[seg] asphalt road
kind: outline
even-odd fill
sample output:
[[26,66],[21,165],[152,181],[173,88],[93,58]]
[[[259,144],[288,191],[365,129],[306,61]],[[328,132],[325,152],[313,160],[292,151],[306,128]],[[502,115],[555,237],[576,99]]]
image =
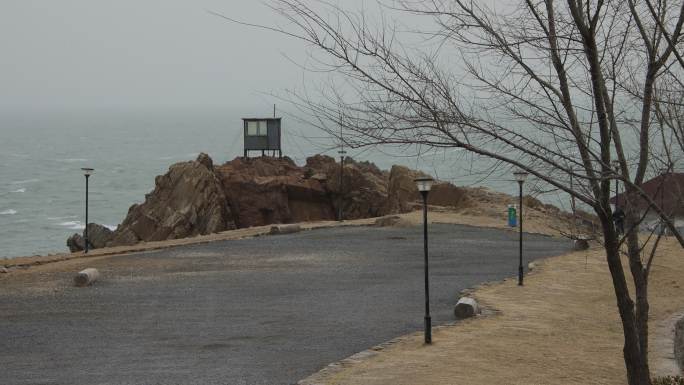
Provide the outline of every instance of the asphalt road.
[[[34,274],[43,289],[31,289],[8,278],[0,280],[0,384],[202,384],[263,385],[292,384],[330,363],[397,336],[422,329],[424,311],[422,233],[420,228],[388,228],[346,227],[183,247],[82,262],[99,269],[104,277],[90,288],[72,288],[73,270]],[[500,280],[517,274],[517,233],[453,225],[433,225],[430,229],[431,306],[434,325],[453,321],[452,310],[460,290],[487,281]],[[570,242],[543,236],[526,235],[526,261],[570,251]]]

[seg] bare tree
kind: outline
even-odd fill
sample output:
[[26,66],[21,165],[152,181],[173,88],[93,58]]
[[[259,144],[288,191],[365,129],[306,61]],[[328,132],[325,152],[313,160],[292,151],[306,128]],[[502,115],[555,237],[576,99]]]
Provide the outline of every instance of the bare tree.
[[[379,6],[380,12],[353,11],[325,1],[273,0],[270,6],[287,20],[287,27],[259,26],[300,39],[310,45],[315,70],[333,72],[331,84],[314,97],[306,93],[294,94],[293,102],[321,121],[336,122],[330,133],[336,135],[337,125],[344,125],[347,144],[356,147],[384,144],[409,144],[440,148],[462,148],[531,173],[548,186],[563,191],[594,210],[602,225],[601,239],[611,275],[624,334],[624,357],[629,385],[651,384],[648,360],[648,279],[657,244],[648,253],[638,231],[644,215],[632,203],[646,200],[648,209],[658,214],[684,248],[684,240],[663,208],[640,187],[661,164],[681,161],[682,141],[682,103],[684,64],[679,53],[684,17],[684,1],[655,0],[511,0],[507,3],[463,0],[405,0]],[[615,227],[610,202],[612,181],[618,179],[625,188],[626,235],[622,236]],[[424,26],[418,29],[399,22],[392,15],[400,15],[400,19]],[[630,295],[628,273],[636,291]],[[621,255],[626,257],[628,274],[622,266]],[[617,170],[610,164],[617,159]]]

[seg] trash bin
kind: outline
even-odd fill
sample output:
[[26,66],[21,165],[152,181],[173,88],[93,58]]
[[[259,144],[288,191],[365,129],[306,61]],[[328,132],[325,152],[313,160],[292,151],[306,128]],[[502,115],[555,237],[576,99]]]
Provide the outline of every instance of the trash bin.
[[511,227],[516,227],[517,225],[517,214],[516,205],[508,205],[508,225]]

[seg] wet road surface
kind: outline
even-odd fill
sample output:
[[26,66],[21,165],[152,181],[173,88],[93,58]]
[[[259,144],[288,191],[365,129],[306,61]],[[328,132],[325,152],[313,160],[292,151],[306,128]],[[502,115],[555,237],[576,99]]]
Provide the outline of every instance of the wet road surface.
[[[71,287],[74,270],[34,274],[42,289],[31,289],[12,280],[11,274],[0,280],[0,384],[202,384],[269,385],[292,384],[332,362],[403,334],[423,329],[424,309],[422,231],[421,227],[397,228],[345,227],[198,245],[79,262],[79,267],[97,267],[103,278],[90,288]],[[460,290],[485,282],[516,276],[518,262],[517,233],[455,225],[431,225],[430,230],[430,283],[433,325],[453,321],[452,310]],[[568,240],[525,234],[526,261],[564,253],[572,249]]]

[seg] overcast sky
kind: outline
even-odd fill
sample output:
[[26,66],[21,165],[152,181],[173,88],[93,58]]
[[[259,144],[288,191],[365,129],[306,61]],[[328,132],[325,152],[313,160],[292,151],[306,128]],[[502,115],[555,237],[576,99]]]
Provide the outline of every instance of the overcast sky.
[[269,97],[261,94],[296,87],[302,82],[302,71],[283,56],[287,55],[299,60],[305,57],[303,45],[279,35],[234,24],[209,14],[207,10],[219,12],[235,18],[269,24],[281,21],[274,13],[258,1],[243,0],[3,0],[0,16],[0,110],[31,110],[73,108],[96,108],[239,107],[272,102]]

